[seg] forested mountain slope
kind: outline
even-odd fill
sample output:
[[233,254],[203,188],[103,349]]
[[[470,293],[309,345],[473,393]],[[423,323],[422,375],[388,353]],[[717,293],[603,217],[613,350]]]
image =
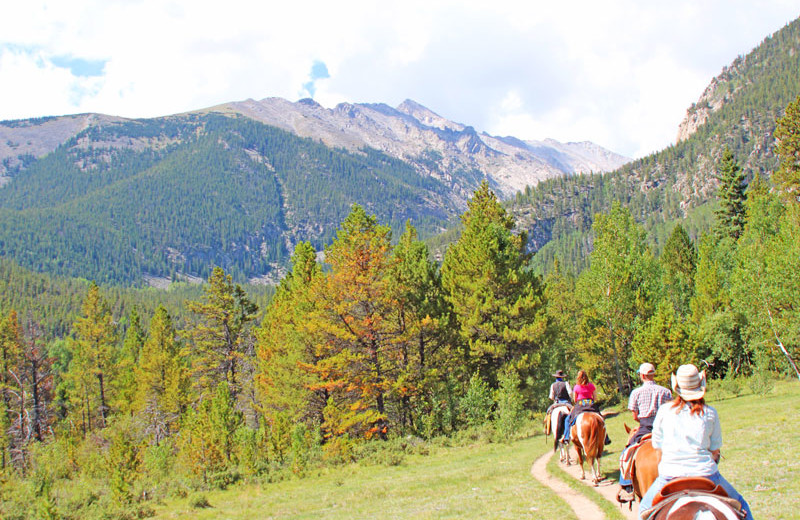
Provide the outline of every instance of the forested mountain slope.
[[583,268],[591,246],[589,232],[594,214],[608,209],[614,200],[630,207],[637,220],[643,223],[659,248],[675,220],[687,219],[683,224],[694,236],[708,229],[716,188],[716,165],[726,147],[730,148],[750,180],[756,172],[767,178],[777,165],[773,134],[775,123],[787,105],[800,94],[800,20],[796,20],[765,40],[749,54],[739,57],[712,81],[698,102],[689,109],[677,143],[666,149],[630,163],[606,175],[588,174],[548,180],[519,194],[511,205],[518,221],[531,235],[533,248],[539,251],[534,261],[539,269],[547,269],[556,257],[573,271]]
[[212,266],[220,265],[241,279],[272,273],[277,277],[290,249],[298,240],[309,240],[320,250],[356,201],[396,228],[411,218],[421,229],[438,230],[459,209],[443,181],[421,175],[405,163],[373,150],[353,153],[323,145],[249,119],[208,114],[135,121],[119,121],[88,127],[42,158],[31,162],[0,190],[0,253],[33,270],[119,283],[139,283],[145,278],[206,277]]
[[213,266],[222,266],[238,280],[275,282],[284,274],[289,251],[300,241],[308,240],[320,251],[355,202],[397,230],[409,219],[425,237],[442,231],[449,220],[465,208],[468,197],[483,179],[506,196],[524,184],[580,171],[610,169],[628,160],[591,143],[526,142],[513,138],[496,138],[443,118],[410,100],[395,109],[382,104],[343,104],[330,111],[307,99],[294,103],[272,97],[260,102],[233,103],[187,114],[137,121],[94,114],[0,122],[0,253],[24,267],[43,272],[94,279],[102,283],[164,285],[174,279],[205,279]]

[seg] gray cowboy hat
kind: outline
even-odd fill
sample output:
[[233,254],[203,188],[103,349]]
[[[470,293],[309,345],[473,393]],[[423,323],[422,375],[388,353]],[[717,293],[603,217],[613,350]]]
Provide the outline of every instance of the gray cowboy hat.
[[565,378],[568,376],[561,370],[557,370],[556,372],[551,375],[554,377]]

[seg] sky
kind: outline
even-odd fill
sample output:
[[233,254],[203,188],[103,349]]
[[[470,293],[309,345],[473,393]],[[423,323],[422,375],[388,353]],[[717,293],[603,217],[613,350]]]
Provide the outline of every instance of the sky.
[[619,1],[394,0],[273,0],[208,2],[204,0],[3,0],[0,21],[0,120],[92,112],[129,117],[158,117],[248,99],[279,97],[293,101],[310,96],[329,109],[342,102],[399,104],[410,98],[444,117],[494,135],[533,140],[553,138],[563,142],[589,140],[629,157],[640,157],[672,145],[685,112],[722,68],[800,15],[797,0],[719,0]]

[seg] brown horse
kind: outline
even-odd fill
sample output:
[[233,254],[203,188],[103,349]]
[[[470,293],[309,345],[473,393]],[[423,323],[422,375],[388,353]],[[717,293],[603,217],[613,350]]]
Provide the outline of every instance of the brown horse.
[[584,457],[588,461],[592,472],[592,481],[595,486],[602,480],[600,473],[600,458],[603,454],[606,434],[604,420],[600,414],[593,412],[583,412],[578,415],[576,421],[571,430],[570,437],[575,445],[581,467],[581,479],[585,479],[584,462]]
[[[658,476],[658,465],[660,461],[660,453],[652,446],[652,442],[648,439],[641,443],[640,447],[636,450],[630,471],[635,495],[640,500]],[[629,433],[629,443],[639,428],[631,428],[624,424],[626,432]]]
[[653,508],[642,517],[651,520],[741,520],[744,515],[740,504],[737,500],[729,498],[724,489],[707,479],[700,477],[686,477],[673,480],[666,484],[653,501]]

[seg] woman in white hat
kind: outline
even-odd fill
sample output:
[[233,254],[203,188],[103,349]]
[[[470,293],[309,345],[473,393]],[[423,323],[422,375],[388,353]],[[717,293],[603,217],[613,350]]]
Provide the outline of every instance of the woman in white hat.
[[640,515],[652,506],[652,501],[667,482],[677,477],[691,476],[708,478],[725,489],[729,496],[739,501],[749,520],[753,518],[748,504],[732,485],[723,478],[719,472],[717,464],[722,443],[720,420],[716,410],[712,407],[705,404],[704,396],[706,389],[705,372],[700,373],[694,365],[681,365],[672,377],[672,387],[675,397],[673,401],[660,407],[658,411],[653,425],[652,440],[653,447],[662,452],[658,469],[659,475],[641,500],[639,508]]

